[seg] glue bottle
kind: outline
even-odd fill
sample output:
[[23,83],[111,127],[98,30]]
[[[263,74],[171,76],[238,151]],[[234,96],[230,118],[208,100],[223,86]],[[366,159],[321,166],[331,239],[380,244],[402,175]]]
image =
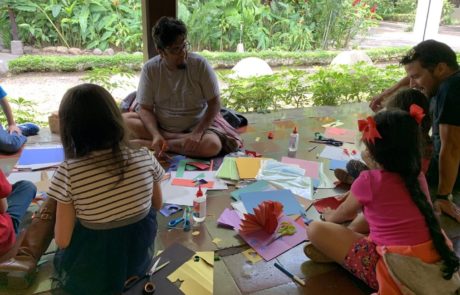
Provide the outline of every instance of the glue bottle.
[[201,186],[199,186],[199,188],[194,199],[193,200],[193,213],[192,215],[195,222],[202,222],[205,220],[206,216],[206,195],[202,193]]
[[290,133],[289,146],[288,148],[289,152],[293,152],[297,151],[298,148],[299,136],[298,132],[296,127],[295,126],[291,134]]

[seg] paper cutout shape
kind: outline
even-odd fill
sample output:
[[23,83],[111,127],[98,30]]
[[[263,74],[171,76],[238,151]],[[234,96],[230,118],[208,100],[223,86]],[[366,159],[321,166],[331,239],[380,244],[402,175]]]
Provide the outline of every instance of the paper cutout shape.
[[[177,269],[181,267],[187,261],[194,256],[195,252],[179,244],[176,243],[170,246],[157,255],[161,258],[160,265],[162,260],[163,262],[170,261],[170,263],[151,277],[151,281],[155,284],[156,287],[155,294],[162,294],[175,295],[182,294],[184,293],[180,290],[166,278],[169,275]],[[143,287],[146,282],[147,278],[143,278],[145,279],[140,280],[129,290],[129,294],[143,294]]]
[[166,217],[167,217],[176,213],[182,210],[183,209],[179,206],[174,204],[165,204],[161,210],[160,209],[160,213]]
[[251,248],[241,253],[246,257],[247,261],[252,262],[250,263],[255,264],[263,259],[262,258],[262,257],[253,249]]
[[315,209],[320,213],[324,213],[324,212],[326,208],[336,209],[346,200],[340,195],[336,195],[338,196],[333,196],[316,200],[314,204]]
[[274,233],[278,226],[278,219],[282,214],[283,206],[281,203],[274,201],[264,201],[255,208],[254,209],[254,214],[244,214],[244,218],[241,222],[239,232],[247,234],[262,230],[266,233],[270,235]]
[[174,178],[173,180],[172,178],[171,184],[174,185],[188,187],[198,187],[198,185],[205,188],[211,188],[214,186],[214,182],[211,181],[204,183],[199,180],[197,181],[190,179]]
[[187,165],[195,166],[197,168],[201,170],[209,169],[210,165],[205,163],[199,162],[188,162]]
[[333,160],[348,161],[352,159],[359,160],[361,160],[361,154],[358,150],[354,156],[347,155],[342,147],[338,147],[330,146],[326,145],[320,155],[320,157],[325,158],[327,158]]
[[241,220],[236,210],[232,210],[228,208],[225,208],[224,210],[217,221],[218,225],[222,226],[231,227],[229,228],[239,229],[239,227]]
[[196,261],[192,258],[167,277],[172,283],[178,280],[182,281],[180,289],[184,294],[195,295],[209,295],[213,294],[214,253],[211,251],[209,252],[196,252],[195,255],[200,257]]
[[[188,164],[192,162],[193,163],[203,163],[207,164],[210,162],[205,160],[189,159],[180,159],[177,165],[177,169],[176,173],[177,177],[183,177],[185,171]],[[188,166],[192,168],[196,166]]]
[[280,238],[273,241],[272,243],[268,244],[274,237],[274,234],[269,234],[262,230],[257,231],[250,233],[244,233],[240,231],[239,233],[242,238],[261,256],[267,261],[268,261],[278,256],[307,239],[306,230],[302,226],[298,224],[291,218],[287,216],[282,215],[278,221],[278,223],[287,222],[291,224],[296,227],[296,233],[291,236],[283,236]]

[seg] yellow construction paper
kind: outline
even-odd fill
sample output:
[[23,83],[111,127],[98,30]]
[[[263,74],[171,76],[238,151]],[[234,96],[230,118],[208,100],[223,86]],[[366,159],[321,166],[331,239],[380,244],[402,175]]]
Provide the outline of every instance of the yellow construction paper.
[[242,179],[255,179],[258,172],[260,168],[261,162],[264,158],[242,157],[240,158],[236,158],[236,164],[238,171],[239,177]]
[[255,264],[263,259],[262,258],[262,257],[253,249],[251,248],[247,250],[241,253],[246,257],[247,261],[252,262],[250,263]]
[[[212,295],[213,291],[214,251],[208,252],[198,252],[188,261],[167,277],[172,282],[181,281],[180,289],[184,294],[191,295]],[[200,257],[199,261],[193,260],[196,255]]]

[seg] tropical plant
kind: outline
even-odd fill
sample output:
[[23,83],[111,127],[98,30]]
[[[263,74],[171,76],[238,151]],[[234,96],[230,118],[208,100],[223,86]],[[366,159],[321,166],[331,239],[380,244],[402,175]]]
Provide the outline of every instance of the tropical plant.
[[85,73],[85,75],[82,79],[90,83],[97,84],[105,88],[110,91],[114,90],[114,89],[122,87],[127,86],[134,88],[135,86],[125,80],[117,79],[113,78],[116,76],[123,78],[130,78],[134,77],[134,71],[127,71],[123,68],[113,67],[111,68],[100,68],[94,69]]
[[361,63],[350,66],[332,66],[317,68],[315,72],[310,74],[303,70],[284,70],[270,75],[240,79],[221,77],[229,86],[222,91],[222,104],[241,112],[262,112],[289,107],[299,108],[314,105],[338,105],[348,103],[365,101],[397,82],[404,73],[402,68],[396,65],[383,68]]
[[[14,118],[17,124],[28,122],[33,122],[41,126],[47,126],[48,122],[40,119],[44,115],[36,111],[37,107],[35,103],[22,97],[16,98],[9,97],[8,100],[12,108]],[[0,116],[0,123],[4,127],[7,123],[6,118],[3,111]]]
[[100,0],[19,0],[15,1],[4,0],[0,4],[0,12],[5,16],[5,9],[9,7],[15,11],[21,39],[27,43],[41,45],[63,45],[68,47],[73,46],[77,47],[106,49],[110,46],[126,50],[137,51],[142,47],[141,27],[142,29],[140,2],[136,0],[114,0],[110,1]]
[[185,1],[180,1],[179,10],[179,17],[185,21],[189,29],[190,39],[194,48],[198,50],[234,50],[238,42],[242,40],[248,50],[256,50],[272,49],[281,50],[305,50],[313,48],[346,47],[351,39],[358,33],[366,31],[368,27],[375,24],[376,14],[376,7],[369,5],[368,0],[354,5],[356,1],[348,0],[281,1],[235,0],[221,1],[217,0],[199,1]]
[[314,105],[339,105],[345,103],[366,101],[383,90],[396,83],[404,74],[402,69],[398,66],[388,66],[384,69],[363,63],[359,63],[352,66],[342,65],[319,68],[316,72],[309,77],[311,85],[312,99]]

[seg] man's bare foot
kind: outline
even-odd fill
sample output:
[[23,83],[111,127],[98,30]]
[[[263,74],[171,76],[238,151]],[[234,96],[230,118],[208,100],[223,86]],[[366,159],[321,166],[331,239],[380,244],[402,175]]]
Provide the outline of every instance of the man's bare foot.
[[460,222],[460,210],[456,205],[456,204],[449,200],[439,199],[434,201],[434,207],[436,211],[441,213],[441,212],[449,216],[454,219],[458,222]]

